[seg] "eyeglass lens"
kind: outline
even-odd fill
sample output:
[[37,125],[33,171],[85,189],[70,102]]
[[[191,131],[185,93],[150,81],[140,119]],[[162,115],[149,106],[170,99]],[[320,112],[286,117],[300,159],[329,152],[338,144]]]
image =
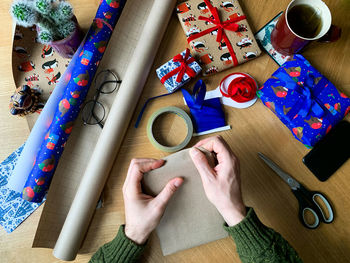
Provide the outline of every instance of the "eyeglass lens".
[[105,110],[103,106],[100,102],[92,100],[85,104],[85,106],[82,112],[82,116],[84,123],[92,125],[100,123],[104,119],[105,115]]
[[109,70],[105,70],[103,71],[102,71],[96,76],[95,81],[95,85],[96,89],[100,90],[100,92],[106,94],[114,92],[118,87],[119,89],[120,82],[116,74]]
[[95,84],[96,92],[93,100],[87,102],[84,106],[82,113],[82,117],[84,124],[88,124],[92,125],[99,124],[102,129],[103,125],[101,123],[105,116],[105,109],[103,105],[98,101],[100,93],[108,94],[113,92],[119,88],[121,82],[115,73],[110,70],[103,70],[96,75],[95,80]]

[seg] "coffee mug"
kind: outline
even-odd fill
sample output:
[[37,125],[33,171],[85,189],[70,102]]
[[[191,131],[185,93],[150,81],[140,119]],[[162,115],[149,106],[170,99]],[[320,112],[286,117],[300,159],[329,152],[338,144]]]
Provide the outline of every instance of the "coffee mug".
[[295,0],[290,2],[285,12],[281,16],[271,34],[271,43],[275,50],[283,55],[291,55],[297,53],[311,41],[316,40],[324,42],[333,42],[340,38],[341,29],[331,24],[332,20],[330,10],[324,2],[320,0]]

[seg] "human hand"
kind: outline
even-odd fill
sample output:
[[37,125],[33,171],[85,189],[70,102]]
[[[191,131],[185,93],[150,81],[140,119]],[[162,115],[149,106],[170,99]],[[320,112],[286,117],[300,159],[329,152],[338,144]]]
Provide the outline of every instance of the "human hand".
[[[246,209],[242,199],[240,183],[240,176],[239,161],[230,148],[221,136],[216,136],[205,139],[197,143],[190,151],[191,157],[201,177],[204,189],[207,197],[211,203],[215,206],[226,222],[230,226],[238,224],[246,215]],[[211,152],[215,152],[217,156],[218,165],[213,168],[208,164],[208,161],[204,154],[195,147],[201,147]]]
[[125,232],[126,236],[137,244],[141,244],[145,243],[151,233],[157,226],[164,212],[168,202],[177,189],[183,182],[183,178],[174,178],[170,180],[161,192],[155,197],[150,196],[143,193],[141,187],[141,181],[144,173],[160,167],[164,164],[164,160],[146,159],[133,159],[130,164],[126,179],[123,186],[123,193],[125,208],[125,215],[126,219]]

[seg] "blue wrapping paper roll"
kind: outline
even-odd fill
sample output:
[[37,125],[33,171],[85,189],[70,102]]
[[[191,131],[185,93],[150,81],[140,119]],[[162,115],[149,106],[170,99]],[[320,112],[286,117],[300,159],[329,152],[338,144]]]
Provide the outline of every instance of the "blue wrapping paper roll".
[[48,189],[62,153],[65,145],[72,130],[74,122],[80,112],[80,108],[85,99],[100,62],[102,58],[114,28],[120,16],[126,1],[127,0],[101,0],[100,4],[93,22],[85,38],[81,51],[74,67],[65,91],[57,107],[56,113],[35,160],[33,168],[24,186],[22,193],[22,198],[28,201],[35,202],[41,202],[45,195]]

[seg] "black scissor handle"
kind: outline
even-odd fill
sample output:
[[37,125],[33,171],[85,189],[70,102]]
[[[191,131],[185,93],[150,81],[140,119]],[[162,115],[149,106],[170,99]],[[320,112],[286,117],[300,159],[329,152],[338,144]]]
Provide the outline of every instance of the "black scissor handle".
[[[314,229],[318,227],[320,223],[320,216],[316,210],[316,206],[310,203],[307,198],[304,194],[302,189],[300,188],[299,188],[295,190],[292,190],[293,194],[295,195],[298,201],[299,205],[299,212],[298,214],[300,222],[307,228],[312,229]],[[309,224],[305,219],[305,215],[307,211],[311,212],[314,218],[314,222],[313,224]]]
[[[331,223],[334,219],[334,215],[332,207],[328,200],[322,193],[314,191],[310,191],[301,185],[298,189],[292,191],[298,200],[299,204],[299,218],[304,226],[310,229],[314,229],[318,227],[321,221],[325,223]],[[320,198],[326,207],[329,215],[327,219],[325,214],[320,206],[315,199],[316,197]],[[309,224],[306,220],[305,216],[306,212],[311,212],[314,218],[314,224]]]

